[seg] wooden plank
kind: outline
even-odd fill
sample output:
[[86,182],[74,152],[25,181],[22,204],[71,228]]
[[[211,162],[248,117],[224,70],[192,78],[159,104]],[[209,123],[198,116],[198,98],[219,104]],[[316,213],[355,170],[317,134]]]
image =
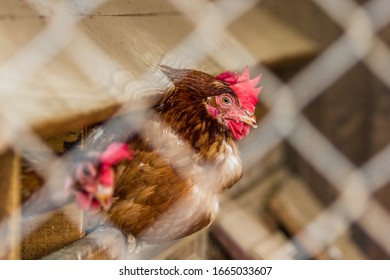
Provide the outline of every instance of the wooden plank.
[[[57,210],[51,213],[40,215],[33,215],[30,213],[24,213],[25,218],[23,220],[22,229],[24,238],[22,244],[21,253],[23,259],[38,259],[75,241],[84,236],[83,219],[83,214],[77,206],[72,204],[62,208],[62,204],[58,206]],[[40,174],[34,172],[33,168],[24,169],[22,184],[22,198],[24,202],[28,201],[29,205],[43,205],[48,198],[40,196],[35,196],[34,193],[40,190],[45,181]],[[69,131],[65,133],[57,135],[47,140],[46,143],[52,150],[61,155],[74,145],[79,142],[83,135],[83,131],[77,131]],[[45,162],[41,168],[45,168],[45,164],[51,164]],[[82,147],[79,145],[74,149],[79,149]],[[36,151],[31,151],[39,154],[40,150]],[[65,197],[65,191],[61,187]]]
[[117,229],[113,227],[100,227],[91,233],[80,239],[54,252],[43,257],[42,259],[51,260],[59,259],[60,260],[94,259],[124,259],[129,252],[127,248],[132,245],[124,238],[124,235]]
[[209,231],[206,229],[192,235],[179,240],[173,243],[169,246],[151,258],[154,259],[161,260],[166,259],[173,260],[196,259],[207,259],[207,249],[208,235]]
[[[255,259],[270,259],[274,258],[276,252],[277,252],[287,244],[288,240],[284,234],[280,231],[276,231],[268,236],[263,240],[253,246],[251,250],[251,255],[253,255]],[[284,252],[282,259],[295,259],[297,250],[294,245],[289,246],[289,251]],[[276,257],[280,258],[279,256]]]
[[[347,72],[334,83],[323,93],[306,107],[304,111],[305,114],[317,129],[318,128],[331,143],[356,166],[360,166],[373,156],[369,152],[370,144],[369,140],[373,123],[370,122],[370,117],[375,109],[373,105],[376,95],[368,79],[371,75],[367,69],[362,64],[358,64],[353,68]],[[388,95],[387,91],[382,94]]]
[[24,237],[21,248],[21,255],[22,259],[38,259],[50,253],[60,249],[69,244],[81,238],[84,234],[81,222],[82,215],[79,209],[74,205],[69,205],[50,214],[36,216],[28,219],[24,220],[22,228],[22,233]]
[[[0,36],[2,43],[0,47],[1,50],[0,55],[0,64],[5,63],[19,51],[24,46],[30,42],[38,33],[42,31],[45,26],[43,19],[24,1],[0,0]],[[12,32],[13,29],[19,32]]]
[[0,230],[1,241],[0,250],[0,259],[19,259],[20,219],[19,210],[20,204],[19,194],[20,182],[20,162],[19,157],[15,155],[12,151],[8,151],[5,153],[0,155]]
[[[153,259],[157,260],[166,259],[206,259],[207,231],[203,231],[169,244],[157,245],[136,244],[136,240],[132,238],[126,238],[121,231],[113,227],[99,227],[99,228],[82,238],[42,258],[43,259],[59,259],[64,260],[87,259]],[[135,246],[141,246],[137,250]]]
[[[313,221],[324,209],[315,197],[300,180],[291,176],[287,179],[285,181],[283,185],[269,200],[269,207],[275,217],[282,226],[293,236],[297,234]],[[348,229],[346,232],[339,235],[331,244],[327,244],[317,255],[313,256],[318,259],[366,259],[364,254],[356,245],[350,237],[350,232]],[[310,252],[310,248],[303,248],[306,249]]]
[[[240,146],[241,157],[244,165],[244,175],[238,183],[234,187],[229,190],[229,194],[233,197],[242,197],[241,194],[248,193],[248,188],[254,187],[254,185],[262,185],[264,184],[271,187],[274,183],[273,178],[277,179],[273,176],[269,176],[275,172],[282,172],[284,161],[284,156],[285,152],[284,143],[279,144],[264,155],[259,157],[256,145],[247,141]],[[252,140],[256,138],[254,135],[260,133],[257,131],[252,131],[249,137],[253,136]],[[257,154],[256,160],[252,161],[247,156],[252,157]],[[268,188],[258,186],[263,190]],[[263,181],[270,181],[269,183]]]
[[298,30],[319,44],[322,49],[331,44],[341,36],[343,31],[342,27],[333,20],[321,7],[311,0],[291,0],[287,1],[283,0],[264,0],[259,3],[261,7],[282,19],[290,26],[297,30]]
[[258,5],[251,9],[229,27],[229,29],[242,45],[249,50],[252,55],[257,61],[265,64],[271,67],[286,65],[296,64],[314,56],[318,51],[319,47],[315,42],[293,28],[279,18],[263,9]]
[[259,178],[251,184],[249,188],[247,188],[245,192],[241,193],[237,196],[233,198],[240,207],[240,208],[252,213],[263,214],[267,211],[267,206],[269,198],[277,189],[289,174],[287,170],[283,166],[279,165],[280,166],[274,166],[274,169],[270,169]]
[[[242,209],[235,202],[231,201],[227,203],[225,200],[220,213],[215,223],[212,227],[212,234],[229,254],[233,259],[268,259],[276,248],[280,246],[286,239],[282,234],[271,232],[265,223],[250,213]],[[290,258],[293,258],[292,254]]]
[[[281,184],[290,173],[281,166],[282,150],[279,146],[268,159],[270,167],[265,172],[261,172],[262,176],[254,183],[252,182],[252,186],[234,197],[234,202],[225,197],[222,201],[221,213],[212,232],[215,237],[233,258],[244,259],[268,259],[272,257],[277,250],[286,244],[288,240],[284,234],[273,224],[273,220],[267,218],[267,203],[270,196],[279,188]],[[290,246],[290,250],[283,255],[283,259],[294,259],[296,255],[296,247]],[[266,161],[265,166],[268,166]]]

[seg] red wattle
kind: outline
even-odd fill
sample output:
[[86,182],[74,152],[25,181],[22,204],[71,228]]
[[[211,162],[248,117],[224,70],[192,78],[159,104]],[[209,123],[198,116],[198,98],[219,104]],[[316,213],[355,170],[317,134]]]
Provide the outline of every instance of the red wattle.
[[112,186],[114,185],[115,177],[114,171],[109,167],[107,165],[103,165],[101,168],[100,174],[99,176],[99,180],[103,185],[108,186]]
[[88,210],[90,208],[92,201],[92,196],[89,194],[85,192],[77,192],[76,195],[76,203],[80,208],[80,209],[84,210]]
[[228,121],[228,126],[231,131],[233,135],[237,140],[241,140],[243,138],[247,135],[248,135],[250,130],[250,126],[247,124],[242,122],[238,122],[231,120]]

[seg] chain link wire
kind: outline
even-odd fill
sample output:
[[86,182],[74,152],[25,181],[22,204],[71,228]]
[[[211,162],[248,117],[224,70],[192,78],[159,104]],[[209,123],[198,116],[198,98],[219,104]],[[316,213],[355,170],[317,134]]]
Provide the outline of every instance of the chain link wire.
[[[303,114],[303,110],[312,102],[318,98],[347,72],[359,63],[364,63],[375,77],[390,88],[390,50],[377,33],[390,22],[390,3],[386,0],[372,0],[361,6],[350,0],[311,0],[343,29],[343,34],[289,81],[284,82],[275,73],[260,62],[226,29],[229,25],[260,2],[252,0],[244,1],[191,1],[169,0],[174,8],[194,25],[193,31],[174,48],[164,55],[161,63],[177,67],[189,67],[210,56],[224,69],[240,69],[247,65],[258,65],[256,70],[261,71],[269,83],[264,85],[266,89],[261,99],[269,107],[269,112],[259,125],[257,131],[248,136],[244,143],[248,148],[242,154],[245,163],[250,165],[262,158],[278,144],[286,141],[313,167],[339,191],[338,197],[316,218],[286,244],[282,245],[270,258],[285,259],[292,245],[298,242],[308,247],[307,257],[314,256],[326,248],[353,224],[358,224],[390,255],[390,216],[373,195],[390,181],[390,148],[389,144],[361,166],[356,166]],[[165,79],[154,72],[145,74],[138,79],[122,65],[111,58],[97,43],[92,41],[77,25],[84,18],[105,2],[104,0],[80,1],[75,5],[68,1],[55,1],[27,0],[38,13],[49,17],[49,22],[43,30],[14,55],[0,65],[0,94],[12,96],[14,92],[31,79],[33,75],[53,60],[57,54],[66,49],[71,40],[77,41],[76,47],[68,51],[72,60],[92,82],[100,85],[119,101],[123,93],[136,99],[166,85]],[[30,164],[44,177],[46,182],[54,182],[53,178],[64,171],[68,157],[58,157],[30,128],[26,126],[9,104],[0,104],[1,117],[5,120],[7,130],[6,140],[15,151],[23,153],[26,144],[45,150],[50,157],[49,162],[59,163],[42,169],[36,161]],[[58,191],[47,184],[43,188],[42,197],[56,196]],[[27,214],[36,212],[38,205],[32,200],[24,210]],[[7,221],[0,223],[0,234],[5,234]],[[98,65],[109,67],[107,73],[96,71]],[[130,126],[136,127],[142,124],[134,123]],[[215,51],[225,45],[221,52]],[[110,126],[110,120],[103,125]],[[131,106],[127,103],[123,110]],[[1,251],[8,249],[3,245]],[[69,153],[78,153],[74,149]]]

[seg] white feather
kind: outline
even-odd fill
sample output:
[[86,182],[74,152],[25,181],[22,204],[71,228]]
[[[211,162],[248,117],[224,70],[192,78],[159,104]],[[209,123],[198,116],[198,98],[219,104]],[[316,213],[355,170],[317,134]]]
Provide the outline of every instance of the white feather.
[[[232,147],[225,141],[223,142],[220,154],[211,163],[204,163],[196,153],[175,133],[169,128],[156,127],[156,129],[162,129],[164,139],[168,139],[162,143],[153,143],[162,156],[171,162],[172,166],[188,179],[193,181],[193,185],[189,194],[183,197],[173,205],[164,213],[160,215],[153,225],[143,231],[138,237],[142,240],[153,243],[173,240],[189,231],[197,221],[203,220],[204,216],[211,216],[211,223],[215,218],[219,210],[218,195],[221,191],[240,178],[242,171],[241,161],[238,152],[237,147]],[[148,139],[153,140],[153,136]],[[187,170],[191,170],[189,175]]]

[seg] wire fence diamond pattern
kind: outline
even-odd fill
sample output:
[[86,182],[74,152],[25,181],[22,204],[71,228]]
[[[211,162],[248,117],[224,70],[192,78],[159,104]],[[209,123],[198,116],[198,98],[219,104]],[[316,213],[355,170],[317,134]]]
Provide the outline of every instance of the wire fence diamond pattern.
[[[248,166],[264,156],[281,142],[286,141],[339,191],[337,199],[303,230],[273,253],[271,258],[280,259],[288,258],[289,247],[297,241],[309,248],[306,257],[315,256],[357,222],[389,255],[390,249],[390,217],[386,210],[372,195],[390,181],[390,144],[361,166],[356,166],[302,113],[303,109],[358,63],[362,63],[389,88],[390,50],[378,35],[378,31],[390,22],[390,3],[386,0],[372,0],[361,6],[350,0],[311,0],[344,30],[343,35],[326,49],[314,60],[287,82],[282,81],[273,71],[257,61],[250,52],[227,30],[227,26],[256,5],[260,1],[190,1],[170,0],[171,5],[194,25],[193,32],[187,35],[179,44],[164,55],[161,62],[176,67],[191,67],[211,55],[224,69],[241,69],[246,65],[257,65],[256,71],[262,72],[269,84],[264,84],[265,90],[261,98],[270,111],[259,125],[258,129],[244,141],[248,148],[242,154],[243,160]],[[134,100],[166,85],[164,78],[155,73],[144,73],[141,79],[135,79],[133,74],[112,58],[95,42],[78,27],[78,23],[103,4],[105,0],[85,1],[51,1],[28,0],[29,5],[40,14],[44,14],[50,19],[45,27],[30,41],[0,66],[0,95],[11,97],[41,69],[49,63],[73,41],[77,41],[74,48],[67,53],[80,70],[94,83],[107,90],[110,95],[121,102],[123,91]],[[5,127],[2,131],[7,142],[18,153],[24,154],[27,142],[30,147],[37,147],[48,155],[48,160],[43,163],[29,162],[47,182],[42,191],[41,197],[55,199],[59,189],[50,185],[54,178],[65,172],[67,157],[59,157],[26,125],[12,105],[2,103],[0,108]],[[39,211],[40,204],[30,200],[22,210],[25,215]],[[7,234],[8,220],[3,220],[0,226],[0,234]],[[8,250],[8,244],[1,244],[0,253]],[[110,71],[96,71],[100,64]],[[19,214],[18,210],[7,219],[13,219]],[[215,52],[222,46],[227,46],[222,52]],[[48,166],[46,162],[57,162]],[[141,124],[133,123],[134,128]],[[110,126],[109,120],[105,125]]]

